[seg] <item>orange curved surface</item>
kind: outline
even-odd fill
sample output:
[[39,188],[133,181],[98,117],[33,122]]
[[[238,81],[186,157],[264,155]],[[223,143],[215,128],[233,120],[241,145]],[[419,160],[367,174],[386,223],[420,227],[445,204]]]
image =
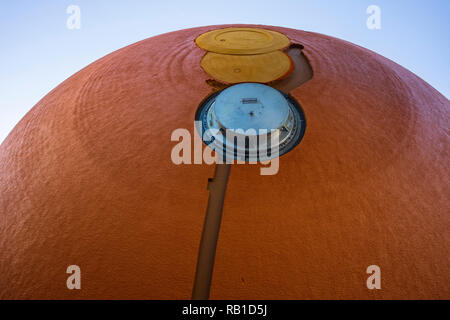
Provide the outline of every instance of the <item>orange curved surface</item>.
[[[359,46],[323,35],[284,28],[263,26],[284,34],[290,39],[301,44],[314,72],[313,79],[290,92],[303,108],[308,123],[301,145],[280,158],[280,171],[275,176],[260,176],[258,165],[237,165],[232,168],[226,196],[211,291],[212,299],[413,299],[450,297],[450,231],[448,168],[450,147],[448,135],[449,101],[421,79],[393,62]],[[205,81],[210,77],[199,67],[204,51],[193,43],[198,35],[223,26],[212,26],[178,31],[147,39],[117,51],[93,63],[69,78],[43,98],[19,123],[0,147],[0,299],[190,299],[198,249],[208,197],[207,179],[213,176],[214,165],[173,165],[169,154],[176,142],[170,142],[172,130],[185,127],[193,134],[193,120],[198,104],[212,91]],[[381,266],[382,290],[367,290],[365,268],[374,264]],[[82,273],[82,290],[68,290],[66,268],[72,264],[80,265]]]

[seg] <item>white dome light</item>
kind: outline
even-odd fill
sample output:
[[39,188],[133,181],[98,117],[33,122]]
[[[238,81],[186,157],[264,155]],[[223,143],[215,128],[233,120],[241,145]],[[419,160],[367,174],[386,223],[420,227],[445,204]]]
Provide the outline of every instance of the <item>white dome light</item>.
[[212,95],[202,103],[195,118],[202,123],[197,128],[201,135],[203,140],[209,147],[230,159],[236,159],[246,161],[258,161],[272,159],[289,151],[299,143],[303,136],[306,123],[303,113],[298,104],[292,97],[266,85],[255,83],[243,83],[232,86]]

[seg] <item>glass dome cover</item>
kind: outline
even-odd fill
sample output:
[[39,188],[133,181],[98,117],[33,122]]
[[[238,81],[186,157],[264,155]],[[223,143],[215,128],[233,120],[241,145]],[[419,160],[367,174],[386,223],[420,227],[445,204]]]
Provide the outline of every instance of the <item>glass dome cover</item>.
[[251,162],[272,159],[293,149],[300,141],[304,134],[306,124],[303,112],[297,102],[290,96],[269,86],[257,83],[241,83],[227,88],[208,97],[200,106],[197,112],[196,119],[198,123],[197,129],[205,143],[215,151],[229,159],[234,159]]

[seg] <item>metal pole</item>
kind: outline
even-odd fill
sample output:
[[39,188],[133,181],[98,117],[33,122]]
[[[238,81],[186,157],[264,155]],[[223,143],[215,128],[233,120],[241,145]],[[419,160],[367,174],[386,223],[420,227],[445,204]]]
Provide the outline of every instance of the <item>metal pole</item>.
[[216,164],[214,178],[209,180],[208,187],[210,193],[208,201],[207,211],[205,217],[201,240],[200,244],[197,264],[192,296],[192,300],[205,300],[209,299],[210,289],[214,265],[215,256],[221,221],[224,200],[231,164]]

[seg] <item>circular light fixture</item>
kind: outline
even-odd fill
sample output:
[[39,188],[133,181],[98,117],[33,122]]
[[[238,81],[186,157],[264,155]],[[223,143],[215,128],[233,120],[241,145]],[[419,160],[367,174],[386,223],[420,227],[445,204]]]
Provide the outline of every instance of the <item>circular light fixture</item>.
[[251,162],[272,159],[288,152],[294,148],[303,137],[306,126],[305,117],[298,103],[290,96],[269,86],[257,83],[240,83],[215,93],[203,101],[196,113],[197,129],[205,144],[229,160],[234,159]]

